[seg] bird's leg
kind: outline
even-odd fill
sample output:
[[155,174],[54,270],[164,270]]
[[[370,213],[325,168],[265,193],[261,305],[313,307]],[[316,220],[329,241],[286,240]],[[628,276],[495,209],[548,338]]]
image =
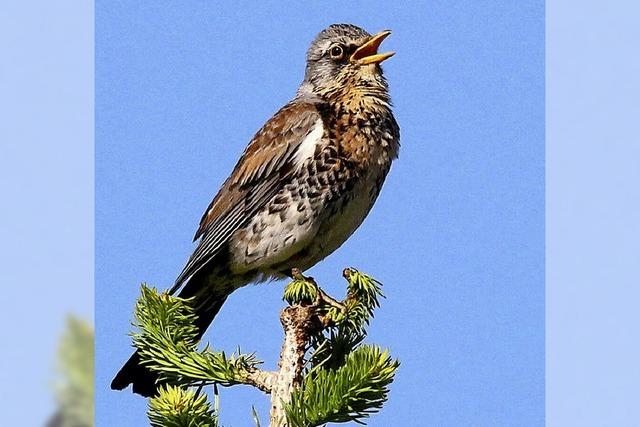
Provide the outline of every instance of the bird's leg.
[[296,268],[292,268],[294,269],[288,269],[280,271],[280,274],[289,278],[290,279],[294,279],[294,271],[298,271],[299,272],[300,270]]
[[315,283],[315,281],[313,281],[313,278],[307,277],[305,277],[300,269],[296,267],[294,267],[287,273],[291,278],[295,280],[312,281]]
[[346,309],[345,305],[332,297],[325,292],[317,283],[313,277],[308,277],[303,275],[300,269],[296,268],[293,268],[290,273],[290,277],[295,280],[303,280],[311,284],[315,287],[317,291],[317,295],[316,300],[314,303],[315,306],[320,307],[323,303],[330,306],[338,309],[344,312]]
[[343,303],[338,301],[329,295],[325,293],[322,289],[318,287],[318,294],[321,300],[321,302],[338,309],[343,312],[347,311],[346,310],[346,306]]

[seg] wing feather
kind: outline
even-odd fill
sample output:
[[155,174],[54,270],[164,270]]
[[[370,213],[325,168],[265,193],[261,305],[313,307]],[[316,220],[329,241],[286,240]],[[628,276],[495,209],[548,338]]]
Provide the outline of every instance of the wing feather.
[[203,215],[194,240],[200,239],[199,243],[170,291],[172,295],[193,275],[215,257],[234,232],[241,228],[280,191],[297,167],[296,153],[305,139],[318,125],[322,125],[321,117],[314,105],[306,103],[291,103],[284,107],[273,116],[254,137],[245,150],[230,176],[226,181]]

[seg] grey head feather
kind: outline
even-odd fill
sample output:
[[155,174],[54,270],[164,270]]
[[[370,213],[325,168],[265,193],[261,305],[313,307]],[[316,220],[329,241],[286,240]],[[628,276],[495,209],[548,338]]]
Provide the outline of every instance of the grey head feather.
[[343,64],[337,63],[329,58],[327,53],[331,47],[337,44],[349,49],[354,50],[370,38],[371,34],[359,27],[351,24],[333,24],[328,27],[319,33],[311,44],[307,52],[306,59],[307,61],[304,79],[297,93],[297,98],[307,98],[316,95],[336,83],[336,78]]

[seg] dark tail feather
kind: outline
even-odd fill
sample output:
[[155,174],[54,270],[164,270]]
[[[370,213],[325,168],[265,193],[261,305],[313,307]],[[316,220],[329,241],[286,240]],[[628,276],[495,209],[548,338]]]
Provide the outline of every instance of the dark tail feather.
[[[138,352],[136,351],[123,366],[112,381],[111,385],[111,389],[116,390],[122,390],[132,383],[132,391],[143,396],[148,397],[156,395],[160,384],[158,381],[158,374],[141,365]],[[199,310],[196,325],[199,331],[198,338],[202,336],[211,323],[225,301],[227,297],[225,296],[207,305],[206,309]],[[188,295],[181,295],[187,298]],[[187,291],[187,287],[183,291]]]
[[146,397],[150,397],[156,394],[158,375],[146,368],[140,365],[140,360],[139,353],[136,351],[128,360],[120,370],[112,381],[111,385],[111,389],[116,390],[124,390],[129,384],[133,384],[133,392]]

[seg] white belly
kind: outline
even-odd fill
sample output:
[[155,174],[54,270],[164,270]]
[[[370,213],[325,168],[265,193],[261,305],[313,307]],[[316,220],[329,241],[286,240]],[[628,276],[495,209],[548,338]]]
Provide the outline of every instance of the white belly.
[[322,211],[312,210],[308,202],[306,208],[300,212],[297,203],[291,205],[278,216],[265,210],[255,217],[249,226],[236,235],[232,242],[232,261],[230,265],[234,273],[239,274],[257,270],[268,275],[277,275],[294,267],[306,270],[333,252],[345,242],[361,224],[371,208],[377,195],[377,190],[374,183],[365,182],[353,189],[346,204],[341,200],[324,207]]
[[[313,213],[308,200],[292,203],[283,210],[275,214],[265,209],[253,218],[249,226],[235,234],[231,241],[230,249],[232,254],[230,267],[235,274],[241,274],[254,270],[266,271],[279,264],[283,263],[308,246],[316,235],[320,226],[320,222],[313,218]],[[306,208],[302,211],[298,210],[299,203],[304,203]]]
[[377,191],[373,187],[375,183],[362,184],[355,189],[352,200],[347,203],[343,210],[339,211],[337,215],[329,216],[322,225],[310,245],[311,257],[304,263],[309,265],[300,266],[304,269],[308,268],[328,256],[343,244],[355,231],[362,223],[371,209],[377,196]]

